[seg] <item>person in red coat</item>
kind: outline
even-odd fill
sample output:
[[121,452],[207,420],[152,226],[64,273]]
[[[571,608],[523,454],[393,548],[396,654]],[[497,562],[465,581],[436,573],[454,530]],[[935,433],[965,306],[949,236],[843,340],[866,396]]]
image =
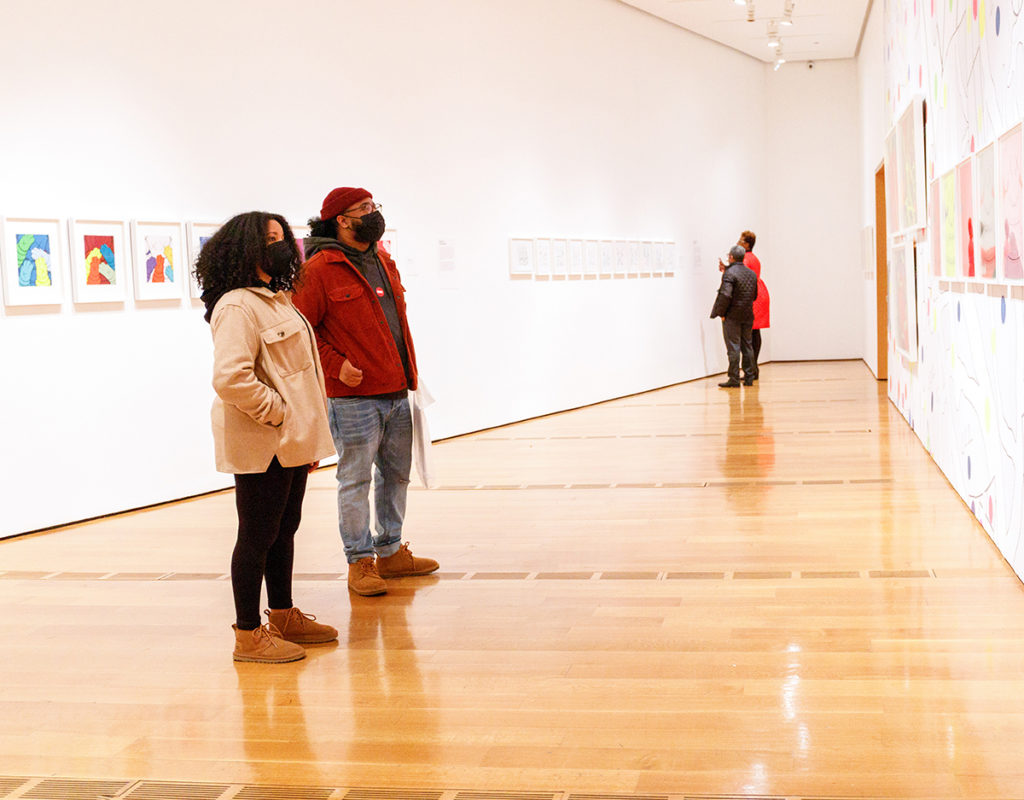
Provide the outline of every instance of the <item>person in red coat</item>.
[[766,286],[761,276],[761,264],[757,256],[752,252],[756,241],[756,233],[745,229],[740,236],[738,244],[746,250],[744,265],[753,270],[757,277],[757,296],[753,306],[754,318],[752,333],[754,364],[752,380],[757,380],[759,376],[758,361],[762,343],[762,330],[770,327],[770,297]]
[[[379,206],[365,188],[341,187],[331,190],[322,203],[320,215],[310,220],[311,234],[305,241],[306,261],[293,298],[294,305],[312,325],[325,375],[329,423],[338,455],[337,473],[339,530],[349,566],[348,587],[355,594],[367,596],[386,594],[385,579],[429,574],[439,569],[437,560],[413,556],[402,536],[412,458],[412,419],[408,394],[418,388],[416,358],[406,313],[405,291],[395,262],[379,243],[386,226]],[[371,533],[370,495],[371,475],[373,479],[375,533]]]

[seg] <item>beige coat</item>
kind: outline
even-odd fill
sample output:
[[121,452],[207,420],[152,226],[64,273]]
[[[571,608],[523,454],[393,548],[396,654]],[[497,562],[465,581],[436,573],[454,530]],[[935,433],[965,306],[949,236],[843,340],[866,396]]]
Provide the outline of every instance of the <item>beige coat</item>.
[[217,303],[210,321],[214,344],[213,386],[216,393],[211,415],[218,471],[237,474],[265,472],[276,455],[282,467],[295,467],[331,456],[335,451],[327,419],[324,378],[312,328],[293,305],[287,293],[256,287],[229,291]]

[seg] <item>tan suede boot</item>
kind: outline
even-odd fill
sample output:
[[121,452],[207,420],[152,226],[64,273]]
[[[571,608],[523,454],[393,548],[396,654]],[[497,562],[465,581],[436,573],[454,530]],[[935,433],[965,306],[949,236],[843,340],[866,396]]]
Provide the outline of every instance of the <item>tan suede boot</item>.
[[349,564],[348,587],[354,593],[365,596],[373,596],[387,593],[387,589],[385,584],[377,570],[376,564],[371,556]]
[[271,623],[253,630],[240,630],[232,624],[235,634],[235,646],[233,657],[235,661],[270,663],[282,663],[300,660],[306,657],[305,651],[301,646],[288,642],[281,638],[280,633]]
[[382,578],[390,578],[425,575],[436,571],[439,567],[438,562],[432,559],[412,556],[408,543],[403,543],[399,549],[392,556],[377,558],[377,570]]
[[324,643],[336,640],[339,632],[334,627],[316,622],[315,616],[303,613],[296,607],[284,610],[264,610],[270,623],[280,631],[280,635],[284,640],[302,645]]

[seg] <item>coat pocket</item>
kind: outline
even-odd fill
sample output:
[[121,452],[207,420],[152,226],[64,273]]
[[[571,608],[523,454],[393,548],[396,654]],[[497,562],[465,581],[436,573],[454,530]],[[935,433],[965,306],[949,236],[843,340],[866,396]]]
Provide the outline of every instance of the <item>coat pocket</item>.
[[343,303],[358,299],[364,294],[364,289],[362,285],[357,284],[353,284],[332,289],[329,292],[329,300],[333,303]]
[[269,357],[280,376],[285,377],[308,368],[312,366],[312,358],[311,347],[305,326],[298,318],[294,320],[285,320],[262,330],[261,337]]

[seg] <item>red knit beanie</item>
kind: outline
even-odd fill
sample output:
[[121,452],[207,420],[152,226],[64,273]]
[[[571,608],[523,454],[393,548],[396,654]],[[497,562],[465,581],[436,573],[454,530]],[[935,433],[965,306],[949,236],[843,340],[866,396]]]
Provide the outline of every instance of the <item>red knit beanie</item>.
[[364,198],[372,198],[371,193],[362,188],[340,187],[332,190],[324,199],[320,214],[322,220],[332,219],[340,215],[347,209],[354,205]]

